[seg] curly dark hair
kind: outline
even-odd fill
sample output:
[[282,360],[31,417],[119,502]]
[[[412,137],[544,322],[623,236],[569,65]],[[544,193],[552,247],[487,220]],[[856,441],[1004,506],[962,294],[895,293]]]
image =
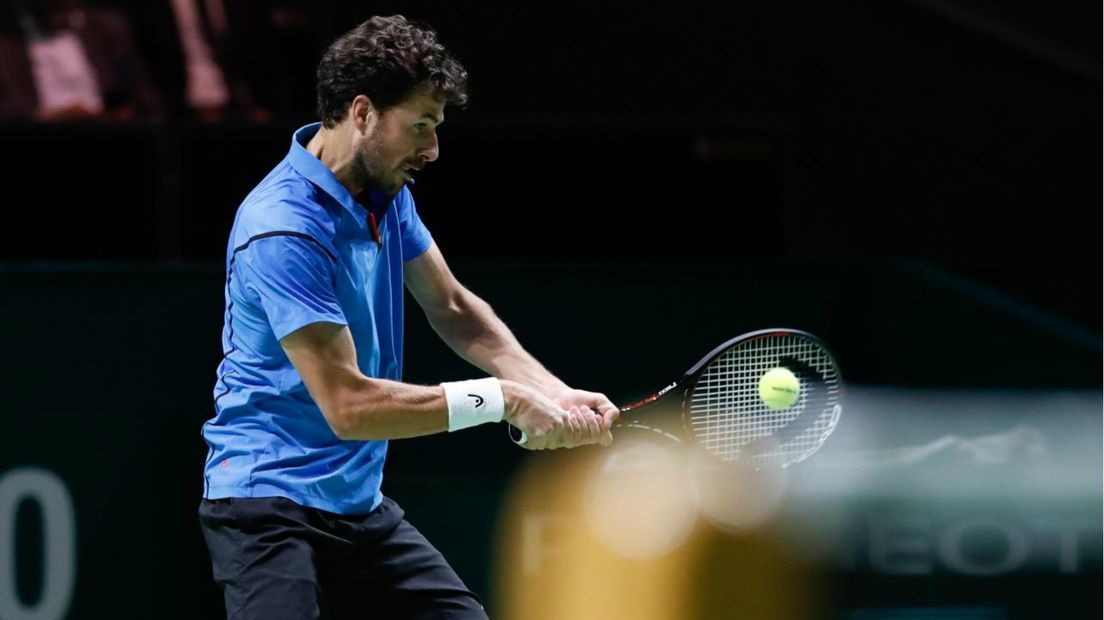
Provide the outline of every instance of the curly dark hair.
[[401,102],[417,88],[428,85],[447,103],[462,106],[467,103],[467,72],[459,62],[438,40],[436,33],[427,25],[410,22],[400,14],[388,17],[374,16],[338,38],[325,52],[317,69],[317,111],[325,127],[332,127],[343,120],[350,104],[357,95],[365,94],[375,107],[383,111]]

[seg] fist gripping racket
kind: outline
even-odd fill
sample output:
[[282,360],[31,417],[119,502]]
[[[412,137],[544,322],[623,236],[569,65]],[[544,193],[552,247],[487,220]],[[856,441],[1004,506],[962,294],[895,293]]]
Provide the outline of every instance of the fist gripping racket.
[[747,463],[753,466],[787,466],[805,459],[815,452],[835,429],[842,411],[842,380],[835,360],[822,341],[807,332],[778,328],[750,332],[727,341],[706,355],[677,381],[648,397],[620,408],[621,414],[613,429],[647,431],[678,442],[688,439],[722,461]]

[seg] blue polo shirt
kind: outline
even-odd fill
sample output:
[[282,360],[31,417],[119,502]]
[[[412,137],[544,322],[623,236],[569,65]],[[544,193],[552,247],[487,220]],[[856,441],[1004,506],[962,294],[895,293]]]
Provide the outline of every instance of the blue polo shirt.
[[[334,434],[278,342],[281,338],[310,323],[325,322],[348,325],[354,340],[359,368],[368,377],[401,380],[403,329],[403,263],[424,253],[433,239],[418,216],[407,187],[392,198],[372,191],[357,201],[322,162],[303,148],[318,130],[319,123],[296,130],[289,153],[246,198],[237,211],[227,250],[223,352],[215,386],[215,416],[203,426],[203,435],[210,448],[204,472],[206,499],[281,496],[307,506],[345,515],[371,512],[381,501],[382,470],[387,448],[387,441],[343,441]],[[380,240],[376,241],[368,216],[369,209],[375,214]]]

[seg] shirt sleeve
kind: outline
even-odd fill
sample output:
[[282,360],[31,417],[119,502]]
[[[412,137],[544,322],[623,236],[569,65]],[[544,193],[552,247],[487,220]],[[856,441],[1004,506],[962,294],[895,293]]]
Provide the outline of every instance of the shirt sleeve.
[[252,240],[236,257],[243,286],[257,296],[277,340],[309,324],[320,322],[327,322],[346,325],[347,321],[339,303],[335,287],[335,260],[326,248],[312,238],[287,234],[277,234]]
[[429,231],[423,223],[416,210],[413,198],[408,189],[404,188],[402,197],[399,203],[399,219],[402,248],[402,257],[405,262],[421,255],[431,246],[433,240]]

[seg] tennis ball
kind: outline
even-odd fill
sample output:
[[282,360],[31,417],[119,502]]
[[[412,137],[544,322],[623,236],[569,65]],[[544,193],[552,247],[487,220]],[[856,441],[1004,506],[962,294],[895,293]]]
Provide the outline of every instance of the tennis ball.
[[759,395],[761,399],[768,408],[776,410],[788,408],[798,401],[800,393],[800,384],[796,376],[788,369],[781,367],[776,367],[765,373],[759,381]]

